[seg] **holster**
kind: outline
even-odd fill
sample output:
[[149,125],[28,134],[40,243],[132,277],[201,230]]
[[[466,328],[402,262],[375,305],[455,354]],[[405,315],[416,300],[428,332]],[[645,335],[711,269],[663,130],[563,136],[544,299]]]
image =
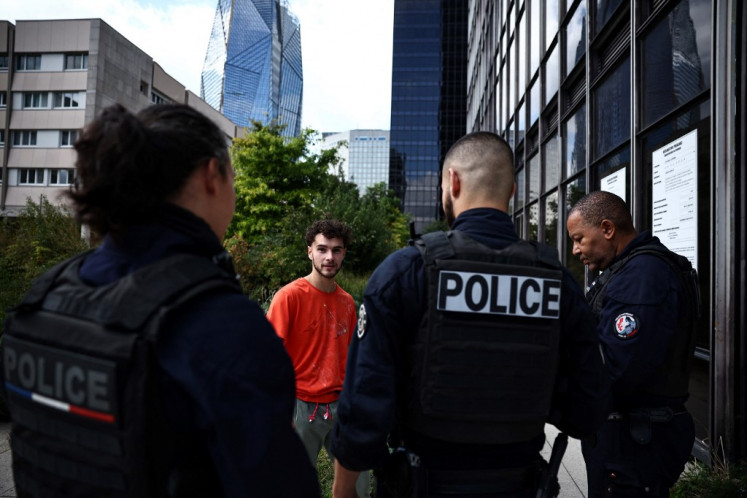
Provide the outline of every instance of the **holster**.
[[398,447],[391,454],[384,467],[374,470],[375,484],[375,498],[414,498],[425,497],[425,473],[422,467],[418,456],[402,447]]
[[663,423],[671,421],[674,415],[673,409],[665,406],[660,408],[643,408],[630,412],[629,417],[629,428],[630,434],[635,442],[642,445],[646,445],[651,442],[652,434],[652,423]]

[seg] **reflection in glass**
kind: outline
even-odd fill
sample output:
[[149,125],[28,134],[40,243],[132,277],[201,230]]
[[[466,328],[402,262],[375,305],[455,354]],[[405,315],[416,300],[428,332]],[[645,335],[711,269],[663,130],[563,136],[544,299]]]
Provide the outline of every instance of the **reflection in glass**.
[[539,217],[539,207],[538,203],[534,203],[533,205],[529,206],[528,211],[528,229],[527,240],[534,241],[538,241]]
[[508,115],[512,117],[516,103],[516,85],[514,76],[515,70],[510,63],[514,58],[512,55],[512,41],[509,45],[506,57],[506,76],[508,84],[508,96],[509,98],[507,107]]
[[519,238],[524,238],[524,232],[523,213],[518,214],[514,220],[514,221],[516,232]]
[[557,248],[558,240],[558,193],[555,191],[544,199],[545,216],[544,225],[544,243]]
[[622,2],[622,0],[596,0],[596,11],[595,35],[601,32],[602,29],[607,22],[612,16],[617,8]]
[[550,101],[557,92],[559,84],[559,56],[560,52],[556,45],[548,58],[545,67],[545,98],[544,102],[545,104]]
[[526,32],[526,15],[521,14],[519,29],[515,38],[515,43],[517,46],[517,74],[518,78],[517,89],[517,97],[519,100],[524,96],[526,89],[526,63],[527,59],[526,54],[527,45]]
[[531,202],[537,199],[539,195],[540,183],[540,158],[539,154],[536,154],[530,158],[527,169],[529,193],[528,194],[528,202]]
[[525,170],[522,168],[516,172],[516,192],[515,196],[516,202],[516,207],[518,211],[524,207],[525,193]]
[[598,88],[593,94],[594,98],[594,125],[593,129],[595,146],[594,157],[598,158],[630,138],[630,94],[630,58],[623,61],[614,71]]
[[565,194],[565,208],[563,214],[563,237],[565,244],[565,259],[563,262],[568,269],[582,288],[585,289],[585,270],[579,259],[572,254],[572,242],[568,236],[565,226],[565,221],[572,206],[586,194],[586,184],[584,175],[581,175],[574,180],[566,185]]
[[564,169],[564,178],[568,178],[581,171],[586,167],[586,107],[585,104],[579,107],[575,114],[568,119],[563,125],[563,149],[565,152]]
[[540,0],[532,0],[527,2],[527,6],[530,10],[531,21],[529,26],[530,32],[530,71],[529,69],[530,78],[534,76],[539,66],[540,56],[541,31],[540,14]]
[[526,125],[525,104],[523,101],[517,112],[518,125],[517,126],[517,138],[516,136],[517,145],[521,143],[524,138],[526,131]]
[[577,7],[571,20],[565,28],[566,54],[566,61],[565,76],[567,76],[579,61],[582,60],[585,53],[585,33],[586,1],[582,0]]
[[558,4],[558,0],[544,0],[545,8],[545,29],[546,49],[549,47],[558,30],[559,9]]
[[543,192],[545,192],[556,187],[559,179],[560,161],[560,140],[557,131],[552,138],[543,145],[544,175],[544,183]]
[[701,1],[683,1],[649,33],[644,37],[641,53],[643,59],[641,97],[643,126],[647,126],[710,87],[710,19],[710,15],[703,16],[703,4],[711,4]]
[[530,90],[530,104],[529,108],[530,116],[529,127],[533,126],[539,116],[540,110],[540,80],[536,79],[532,86]]

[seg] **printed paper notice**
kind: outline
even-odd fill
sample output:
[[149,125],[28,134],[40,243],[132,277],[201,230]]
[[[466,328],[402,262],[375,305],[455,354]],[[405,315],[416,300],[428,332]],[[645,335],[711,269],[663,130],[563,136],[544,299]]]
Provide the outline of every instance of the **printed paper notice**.
[[652,232],[671,250],[688,258],[696,269],[698,261],[697,246],[697,129],[653,152],[653,175],[652,204],[653,221]]
[[601,179],[600,190],[612,193],[620,197],[623,201],[627,202],[626,195],[627,188],[626,181],[626,168],[622,168],[608,175]]

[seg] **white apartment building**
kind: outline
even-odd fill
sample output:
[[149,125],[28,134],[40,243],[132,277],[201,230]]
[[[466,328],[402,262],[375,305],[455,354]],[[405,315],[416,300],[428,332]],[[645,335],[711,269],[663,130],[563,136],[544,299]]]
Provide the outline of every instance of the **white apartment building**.
[[26,205],[28,197],[37,202],[43,196],[56,205],[63,202],[60,196],[73,183],[75,155],[73,145],[81,129],[106,107],[117,102],[134,112],[153,103],[176,102],[193,106],[211,118],[230,138],[238,136],[243,131],[165,72],[154,60],[101,19],[18,21],[15,25],[7,21],[0,21],[0,192],[0,215],[15,216]]

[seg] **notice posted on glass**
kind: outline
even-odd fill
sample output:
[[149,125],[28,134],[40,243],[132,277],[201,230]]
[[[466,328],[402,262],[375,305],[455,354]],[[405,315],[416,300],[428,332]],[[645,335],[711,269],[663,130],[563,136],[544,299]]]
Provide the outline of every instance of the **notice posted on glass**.
[[697,129],[653,152],[653,172],[652,211],[653,217],[652,232],[671,250],[689,259],[695,268],[697,267]]

